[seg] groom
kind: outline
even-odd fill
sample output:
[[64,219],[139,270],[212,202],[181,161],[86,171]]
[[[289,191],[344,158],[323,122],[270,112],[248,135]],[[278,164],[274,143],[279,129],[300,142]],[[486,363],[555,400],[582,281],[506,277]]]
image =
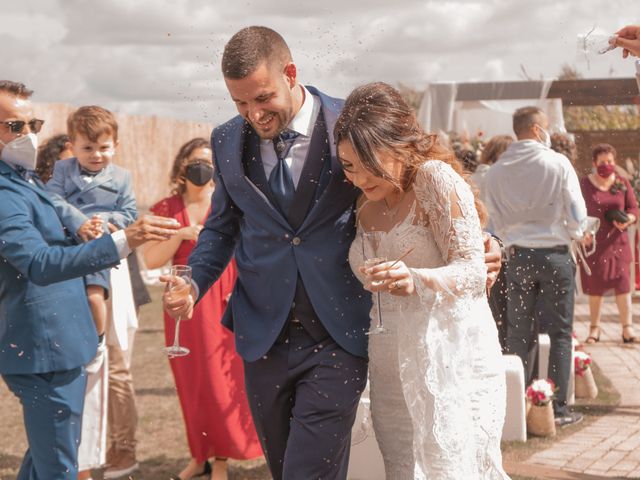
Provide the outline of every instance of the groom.
[[279,33],[264,27],[248,27],[235,34],[225,47],[221,65],[226,84],[240,115],[215,129],[212,135],[216,177],[211,211],[188,263],[193,267],[194,298],[202,296],[217,279],[234,254],[238,269],[238,280],[222,323],[235,331],[237,352],[244,358],[246,389],[254,421],[271,473],[275,479],[346,479],[351,433],[360,395],[367,381],[367,332],[369,324],[370,297],[352,273],[348,261],[348,250],[354,236],[354,205],[358,192],[346,181],[336,156],[332,132],[343,102],[297,82],[297,71],[288,47]]
[[[360,395],[367,379],[367,332],[369,325],[370,296],[353,275],[348,262],[348,252],[355,233],[355,201],[359,193],[345,179],[334,149],[333,128],[343,102],[297,82],[297,69],[284,38],[269,28],[252,26],[237,32],[225,46],[222,62],[224,81],[240,115],[215,129],[212,136],[216,176],[211,211],[188,263],[193,267],[193,297],[200,298],[217,279],[234,254],[238,268],[238,279],[223,322],[235,332],[237,350],[244,360],[247,393],[254,420],[271,473],[275,479],[346,479],[350,444],[350,435]],[[172,302],[168,294],[163,301],[170,315],[186,314],[193,302]]]

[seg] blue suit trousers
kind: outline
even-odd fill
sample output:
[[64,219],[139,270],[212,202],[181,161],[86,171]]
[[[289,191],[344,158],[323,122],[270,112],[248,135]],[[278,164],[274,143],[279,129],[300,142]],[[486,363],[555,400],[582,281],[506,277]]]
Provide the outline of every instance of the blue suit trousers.
[[22,465],[18,474],[17,480],[62,480],[75,479],[78,473],[77,456],[81,433],[81,424],[87,378],[83,366],[74,369],[40,374],[7,374],[2,376],[10,390],[19,398],[23,408],[24,422],[29,444],[29,448],[25,454]]

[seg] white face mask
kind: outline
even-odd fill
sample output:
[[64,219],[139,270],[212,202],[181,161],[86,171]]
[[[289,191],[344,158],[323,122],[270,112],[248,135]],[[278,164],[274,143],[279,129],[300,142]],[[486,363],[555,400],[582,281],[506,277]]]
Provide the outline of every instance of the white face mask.
[[20,166],[27,170],[35,170],[37,156],[38,142],[37,136],[33,133],[28,133],[30,134],[23,135],[7,143],[0,141],[4,146],[0,154],[0,159],[14,166]]
[[544,129],[538,125],[538,128],[542,131],[544,136],[543,137],[540,141],[545,147],[550,148],[551,148],[551,140],[549,132]]

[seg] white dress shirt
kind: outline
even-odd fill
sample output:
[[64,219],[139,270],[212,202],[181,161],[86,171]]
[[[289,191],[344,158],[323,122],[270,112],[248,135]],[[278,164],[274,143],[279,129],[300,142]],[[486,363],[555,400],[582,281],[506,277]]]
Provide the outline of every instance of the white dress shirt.
[[489,213],[490,231],[499,237],[507,247],[513,245],[531,248],[542,248],[563,245],[570,245],[572,239],[580,239],[583,234],[582,227],[587,215],[585,203],[581,191],[578,178],[569,160],[563,155],[552,150],[533,140],[521,140],[511,144],[501,156],[498,162],[491,166],[485,178],[484,187],[484,196]]
[[[320,110],[320,99],[312,95],[305,87],[301,85],[304,96],[304,100],[300,109],[290,122],[287,128],[299,133],[284,159],[291,171],[292,178],[295,186],[297,187],[305,162],[316,120]],[[278,161],[272,140],[266,139],[260,140],[260,153],[267,180]]]

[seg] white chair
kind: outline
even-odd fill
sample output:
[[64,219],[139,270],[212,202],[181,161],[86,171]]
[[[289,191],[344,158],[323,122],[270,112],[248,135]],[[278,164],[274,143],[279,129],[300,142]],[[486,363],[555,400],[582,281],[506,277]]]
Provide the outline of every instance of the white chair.
[[525,384],[523,364],[517,355],[503,355],[503,359],[505,368],[506,390],[506,412],[502,435],[502,441],[519,441],[524,442],[527,440],[526,423]]
[[[550,338],[548,334],[540,334],[538,338],[539,351],[538,356],[538,378],[545,379],[549,376],[548,371],[550,348]],[[572,350],[572,357],[571,361],[569,383],[567,393],[567,404],[572,406],[575,402],[575,383],[574,379],[575,367],[573,355],[573,347]]]
[[[373,429],[371,424],[369,404],[369,393],[368,384],[361,397],[358,408],[355,422],[352,431],[352,444],[348,472],[347,476],[348,480],[385,480],[385,471],[382,456],[377,443]],[[368,414],[368,421],[363,424],[364,416]]]

